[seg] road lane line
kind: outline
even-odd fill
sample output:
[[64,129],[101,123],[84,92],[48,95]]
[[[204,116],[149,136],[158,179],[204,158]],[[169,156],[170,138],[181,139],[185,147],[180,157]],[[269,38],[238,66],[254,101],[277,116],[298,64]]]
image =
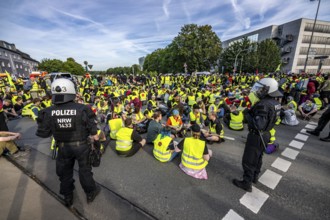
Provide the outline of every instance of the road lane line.
[[309,122],[309,124],[314,125],[318,125],[318,123],[316,122]]
[[271,166],[275,168],[284,172],[288,172],[287,171],[291,165],[291,162],[288,161],[278,157],[272,164]]
[[258,181],[264,185],[274,190],[276,186],[277,186],[280,181],[282,177],[282,176],[272,171],[267,169],[264,174],[260,177]]
[[236,139],[231,137],[225,136],[224,136],[225,139],[232,140],[234,141]]
[[297,156],[299,153],[300,152],[287,147],[281,154],[281,155],[291,159],[294,160],[295,160]]
[[229,211],[224,218],[221,219],[224,220],[244,220],[244,218],[239,215],[234,211],[231,209]]
[[310,134],[306,132],[306,129],[302,129],[300,132],[300,133],[308,135],[310,135]]
[[240,199],[240,203],[249,209],[256,214],[258,213],[260,209],[267,199],[268,199],[269,195],[256,188],[253,185],[252,187],[252,192],[248,192],[244,194],[242,198]]
[[298,149],[302,149],[302,148],[304,144],[303,142],[295,141],[297,140],[292,140],[289,145],[290,146]]
[[314,130],[316,127],[315,125],[308,124],[304,127],[306,128]]
[[296,139],[304,141],[308,141],[307,140],[309,136],[307,135],[299,134],[299,133],[295,136],[295,140]]

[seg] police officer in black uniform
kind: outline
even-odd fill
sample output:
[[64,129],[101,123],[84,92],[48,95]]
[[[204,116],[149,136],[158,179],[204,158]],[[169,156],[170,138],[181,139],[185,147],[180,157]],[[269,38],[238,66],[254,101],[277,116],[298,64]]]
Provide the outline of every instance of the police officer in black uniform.
[[283,96],[278,90],[278,84],[276,80],[272,78],[264,78],[255,83],[251,90],[249,97],[253,105],[251,109],[247,111],[245,116],[248,123],[249,131],[242,160],[242,164],[244,172],[243,179],[242,181],[235,179],[233,180],[233,184],[249,192],[252,192],[252,182],[257,183],[262,163],[262,157],[265,148],[270,139],[270,135],[269,131],[274,127],[278,113],[280,113],[281,105],[273,98]]
[[74,187],[73,170],[76,159],[78,161],[79,169],[79,176],[80,182],[87,196],[87,204],[93,201],[100,191],[100,187],[97,186],[93,178],[92,168],[89,162],[89,156],[91,149],[88,141],[90,134],[94,140],[94,146],[99,149],[100,144],[97,133],[97,126],[95,122],[95,115],[91,109],[85,105],[76,103],[74,102],[76,95],[75,86],[73,82],[68,79],[61,78],[54,81],[51,86],[52,98],[52,102],[54,105],[48,108],[41,110],[37,119],[38,127],[36,135],[43,138],[53,136],[56,142],[58,149],[58,155],[56,161],[56,172],[59,177],[60,182],[60,192],[64,197],[65,202],[68,207],[72,206],[73,202],[73,193]]

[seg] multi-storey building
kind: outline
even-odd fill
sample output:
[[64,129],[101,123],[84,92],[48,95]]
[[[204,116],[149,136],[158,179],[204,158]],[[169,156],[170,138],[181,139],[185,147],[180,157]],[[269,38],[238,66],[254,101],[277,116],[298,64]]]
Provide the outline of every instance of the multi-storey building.
[[37,66],[38,66],[39,62],[34,59],[33,59],[27,54],[21,51],[16,48],[15,44],[13,44],[3,41],[0,40],[0,72],[4,72],[6,71],[12,74],[14,74],[20,76],[28,76],[30,72],[36,70]]
[[[281,71],[298,73],[303,72],[313,28],[314,20],[310,19],[300,18],[300,19],[278,25],[273,25],[254,31],[242,35],[225,41],[222,44],[223,48],[227,47],[232,43],[246,37],[255,42],[259,42],[266,39],[273,39],[281,49],[281,54],[282,60]],[[329,57],[330,53],[330,22],[317,20],[314,30],[313,38],[311,43],[311,47],[309,51],[308,60],[306,68],[306,72],[311,73],[316,73],[319,68],[320,70],[320,62],[322,63],[321,72],[330,72],[330,61]]]

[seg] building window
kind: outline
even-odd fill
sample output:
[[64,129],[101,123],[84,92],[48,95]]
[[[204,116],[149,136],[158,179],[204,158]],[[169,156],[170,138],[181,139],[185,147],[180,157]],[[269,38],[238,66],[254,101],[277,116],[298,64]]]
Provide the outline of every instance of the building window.
[[20,65],[20,69],[22,69],[22,65]]
[[7,66],[10,68],[11,66],[9,62]]
[[17,65],[19,64],[16,64],[16,68],[17,70],[19,66]]
[[15,58],[13,59],[16,59],[16,55],[12,56]]
[[27,68],[25,66],[24,70],[27,71]]
[[12,47],[9,45],[8,46],[8,47],[11,51]]
[[4,54],[7,58],[8,55],[7,52],[5,50]]
[[5,67],[5,63],[2,61],[1,63],[2,67]]
[[1,51],[0,53],[0,57],[2,55]]

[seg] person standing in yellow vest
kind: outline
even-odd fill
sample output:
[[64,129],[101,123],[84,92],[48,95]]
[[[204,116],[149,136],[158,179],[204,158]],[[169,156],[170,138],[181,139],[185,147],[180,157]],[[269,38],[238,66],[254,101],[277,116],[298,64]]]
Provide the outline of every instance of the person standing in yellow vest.
[[200,127],[196,124],[191,127],[192,133],[192,137],[187,137],[182,140],[178,145],[178,147],[182,152],[181,158],[181,162],[179,166],[183,172],[184,172],[188,175],[198,179],[209,179],[206,171],[206,167],[212,155],[212,151],[207,148],[207,144],[204,140],[200,139],[201,135],[201,131]]
[[204,137],[205,137],[209,144],[213,144],[213,142],[217,142],[220,143],[225,141],[224,138],[224,132],[223,127],[220,121],[217,117],[217,114],[214,112],[210,112],[208,115],[208,120],[209,118],[208,124],[209,129],[208,131],[203,129],[202,132]]
[[176,147],[176,143],[171,136],[171,133],[169,129],[163,128],[161,132],[156,138],[154,142],[154,145],[153,154],[156,159],[161,162],[168,162],[172,161],[179,153],[181,151]]
[[125,127],[122,128],[117,132],[116,137],[116,151],[119,156],[129,157],[134,155],[137,151],[145,145],[146,141],[146,140],[141,137],[133,128],[132,118],[127,118],[125,121]]

